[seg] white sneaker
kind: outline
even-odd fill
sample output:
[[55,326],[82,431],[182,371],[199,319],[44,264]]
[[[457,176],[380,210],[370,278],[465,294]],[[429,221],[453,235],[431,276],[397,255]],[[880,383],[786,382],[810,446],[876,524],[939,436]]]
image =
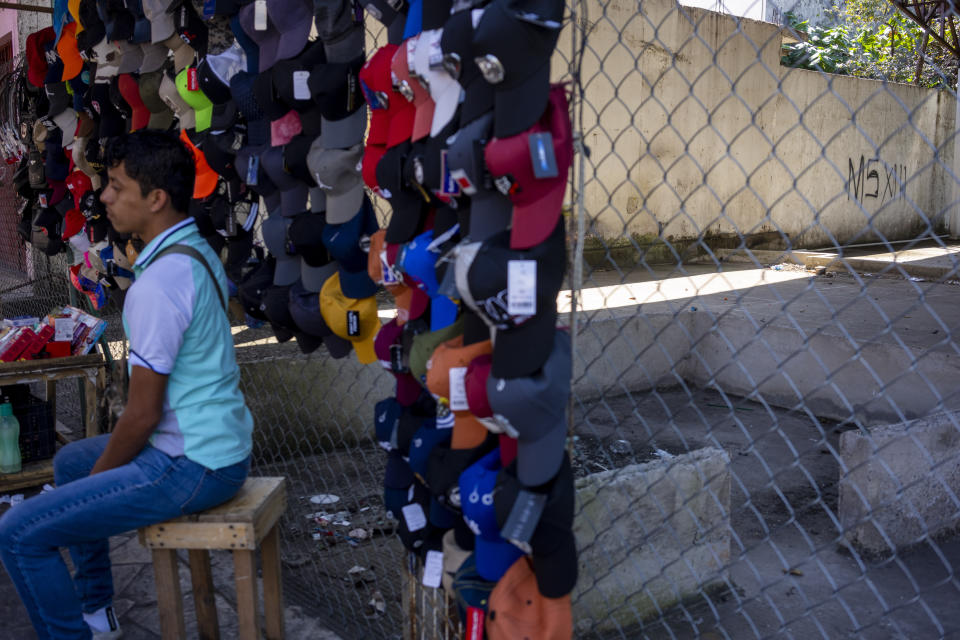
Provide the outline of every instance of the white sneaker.
[[[92,615],[85,614],[84,617],[90,627],[92,634],[93,640],[117,640],[123,637],[123,633],[112,607],[108,606]],[[89,620],[94,617],[98,623],[97,627],[109,626],[107,630],[98,630]]]

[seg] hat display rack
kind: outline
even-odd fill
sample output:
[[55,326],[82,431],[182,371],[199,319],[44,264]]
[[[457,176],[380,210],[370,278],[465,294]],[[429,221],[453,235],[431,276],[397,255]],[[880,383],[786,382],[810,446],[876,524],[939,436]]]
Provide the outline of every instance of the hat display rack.
[[[70,280],[97,308],[132,283],[139,242],[112,230],[98,197],[106,176],[101,151],[108,138],[144,128],[169,130],[193,152],[197,174],[190,214],[223,261],[248,323],[269,323],[278,341],[295,340],[305,354],[323,348],[333,358],[351,357],[387,370],[396,380],[395,394],[373,405],[374,436],[387,455],[383,497],[405,547],[432,568],[442,561],[465,622],[486,617],[488,638],[518,638],[523,624],[550,625],[555,637],[570,636],[570,595],[578,574],[573,532],[573,474],[565,445],[572,360],[569,333],[557,327],[557,301],[567,263],[563,204],[573,153],[568,87],[551,83],[551,60],[565,16],[563,0],[83,0],[55,4],[53,25],[27,37],[25,63],[0,80],[1,148],[17,169],[17,189],[25,200],[20,234],[49,256],[71,248]],[[385,26],[388,41],[374,51],[364,51],[364,16]],[[375,294],[383,287],[394,298],[396,315],[382,323]],[[388,223],[380,229],[373,200],[390,208]]]

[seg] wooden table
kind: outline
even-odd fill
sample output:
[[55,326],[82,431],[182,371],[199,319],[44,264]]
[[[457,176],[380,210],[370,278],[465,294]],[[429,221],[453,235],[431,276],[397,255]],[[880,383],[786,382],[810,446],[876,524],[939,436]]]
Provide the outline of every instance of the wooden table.
[[[0,363],[0,388],[7,385],[43,382],[45,386],[45,398],[50,404],[52,413],[56,417],[56,385],[58,381],[73,378],[82,378],[84,385],[84,399],[85,409],[84,422],[85,438],[99,434],[97,415],[98,394],[105,387],[105,362],[100,354],[85,355],[41,360]],[[0,495],[16,489],[35,486],[52,481],[53,477],[52,459],[24,464],[21,472],[14,474],[0,474]],[[62,443],[68,440],[58,432],[57,437]]]

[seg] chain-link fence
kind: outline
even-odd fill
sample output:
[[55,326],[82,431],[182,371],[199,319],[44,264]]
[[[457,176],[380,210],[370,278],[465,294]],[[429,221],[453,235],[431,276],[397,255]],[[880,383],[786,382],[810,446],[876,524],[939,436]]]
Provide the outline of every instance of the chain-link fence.
[[[575,155],[565,210],[571,262],[560,298],[560,324],[571,327],[574,366],[569,445],[577,487],[576,530],[580,574],[573,595],[574,635],[583,638],[936,638],[960,634],[957,578],[960,468],[956,384],[957,250],[946,237],[955,200],[955,93],[780,66],[782,47],[799,36],[774,24],[658,0],[639,3],[585,0],[572,3],[553,60],[553,79],[572,83]],[[384,456],[374,436],[374,403],[394,393],[394,378],[377,366],[300,352],[294,341],[278,344],[270,329],[234,326],[243,390],[256,419],[255,474],[287,476],[289,505],[281,527],[286,602],[318,615],[344,638],[449,637],[458,634],[450,598],[420,584],[420,565],[405,552],[383,502]],[[37,298],[50,271],[30,274]],[[368,54],[386,37],[382,29],[370,30]],[[381,318],[393,317],[391,299],[379,297]],[[122,338],[115,332],[109,340],[122,357]],[[10,290],[5,290],[2,311],[10,315]]]

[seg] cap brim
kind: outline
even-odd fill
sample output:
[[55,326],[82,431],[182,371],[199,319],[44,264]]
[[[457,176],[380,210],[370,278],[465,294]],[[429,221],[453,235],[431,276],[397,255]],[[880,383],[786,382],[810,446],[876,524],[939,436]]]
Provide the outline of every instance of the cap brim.
[[343,224],[351,220],[358,212],[363,204],[364,194],[363,183],[358,183],[355,187],[343,194],[335,196],[329,193],[327,194],[326,203],[326,220],[327,224]]
[[421,225],[423,214],[423,200],[418,195],[406,192],[393,193],[390,199],[392,213],[386,231],[385,239],[387,243],[400,244],[407,242],[417,235]]
[[314,267],[309,265],[305,259],[301,258],[301,276],[304,286],[307,290],[318,294],[330,273],[326,266]]
[[[514,210],[514,206],[510,199],[499,192],[480,188],[470,199],[469,229],[468,236],[472,242],[480,242],[510,226]],[[556,220],[550,228],[551,232],[555,228]]]
[[172,14],[163,11],[162,13],[150,19],[151,29],[151,44],[161,43],[170,38],[175,32],[175,26]]
[[544,365],[553,347],[557,313],[555,304],[540,312],[521,326],[508,330],[497,330],[495,334],[491,375],[498,378],[516,378],[532,375]]
[[147,126],[148,129],[167,130],[172,126],[174,118],[174,113],[169,109],[162,112],[151,114]]
[[[310,32],[314,22],[311,16],[311,19],[296,22],[296,29],[286,32],[281,32],[279,40],[276,47],[276,59],[287,59],[295,57],[302,52],[308,41]],[[261,61],[261,70],[263,66]]]
[[344,295],[350,298],[357,299],[363,299],[375,295],[377,290],[377,286],[370,277],[366,270],[351,272],[339,267],[340,287]]
[[394,374],[397,382],[396,391],[396,398],[398,403],[403,406],[410,406],[414,404],[419,397],[422,390],[421,386],[411,374]]
[[434,116],[435,104],[432,98],[428,98],[416,107],[411,136],[411,141],[417,141],[425,137],[430,133]]
[[522,551],[514,545],[504,540],[490,540],[477,535],[475,543],[475,550],[477,565],[477,571],[483,579],[496,583],[517,560],[524,555]]
[[461,111],[461,127],[466,126],[490,111],[494,108],[494,91],[493,86],[485,81],[479,74],[471,83],[464,87],[464,98]]
[[576,584],[578,572],[578,562],[575,535],[570,531],[559,531],[552,538],[558,542],[557,546],[551,553],[541,555],[534,551],[533,558],[533,567],[539,591],[546,598],[560,598],[570,593]]
[[536,123],[546,110],[549,99],[549,85],[550,65],[548,59],[539,70],[521,84],[511,89],[496,89],[494,95],[494,136],[501,139],[516,135],[528,129]]
[[545,484],[555,477],[562,466],[566,449],[567,429],[566,420],[561,420],[558,424],[552,425],[542,437],[536,440],[523,440],[522,436],[518,439],[517,454],[517,478],[524,486],[535,487]]
[[481,422],[474,416],[467,411],[454,411],[455,421],[451,443],[451,449],[471,449],[481,446],[486,439],[488,432]]
[[274,273],[273,284],[280,286],[285,286],[293,284],[300,276],[300,262],[299,258],[282,255],[276,256],[276,267]]
[[527,249],[535,246],[545,241],[551,234],[556,227],[562,212],[562,205],[566,189],[566,174],[560,178],[554,178],[555,184],[550,191],[534,202],[521,206],[517,205],[513,206],[512,225],[510,243],[510,249]]
[[430,313],[430,331],[437,331],[453,324],[457,319],[459,308],[455,302],[449,298],[441,295],[431,298]]
[[324,118],[321,121],[320,144],[323,149],[347,149],[363,142],[364,134],[366,130],[367,118],[366,106],[364,104],[352,114],[340,120],[328,120]]
[[352,341],[354,349],[358,359],[361,364],[372,364],[378,360],[374,347],[374,338],[372,335],[370,338],[363,340]]
[[386,286],[387,290],[394,296],[398,311],[398,323],[402,325],[411,320],[414,320],[422,316],[429,306],[430,299],[420,288],[404,286]]
[[460,103],[462,89],[456,81],[449,79],[448,83],[444,85],[443,89],[432,93],[435,104],[430,131],[430,137],[436,137],[452,120]]

